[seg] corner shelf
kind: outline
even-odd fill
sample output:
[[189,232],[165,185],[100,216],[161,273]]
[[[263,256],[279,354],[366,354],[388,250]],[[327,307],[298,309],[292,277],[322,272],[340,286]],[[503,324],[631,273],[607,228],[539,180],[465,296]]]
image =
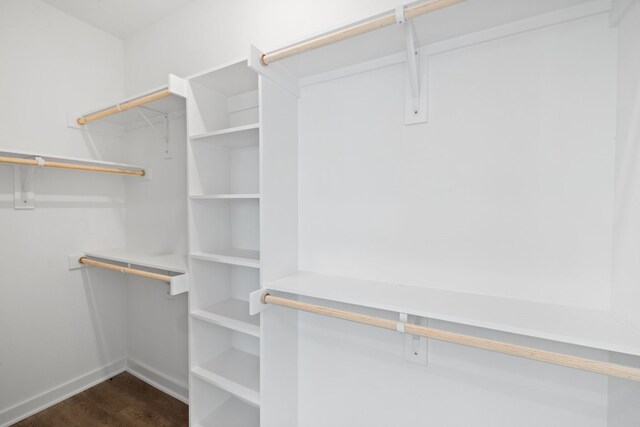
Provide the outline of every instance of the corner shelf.
[[257,407],[260,405],[260,398],[259,373],[260,361],[259,357],[237,349],[232,348],[217,356],[211,360],[199,366],[192,369],[192,373],[199,378],[212,384],[248,402]]
[[[92,121],[112,124],[113,125],[126,126],[135,123],[145,121],[137,111],[142,107],[144,110],[144,115],[150,120],[176,112],[181,111],[185,109],[185,92],[183,80],[176,76],[169,74],[168,79],[168,84],[150,91],[140,94],[136,96],[127,98],[119,102],[96,109],[90,111],[82,114],[77,118],[92,116],[111,109],[117,109],[128,104],[134,103],[139,105],[125,109],[103,117],[94,119]],[[74,116],[74,127],[78,127],[83,128],[90,125],[91,122],[84,125],[80,125]],[[143,101],[148,98],[148,102],[139,103],[138,101]]]
[[151,253],[136,249],[121,248],[111,249],[88,251],[84,252],[86,256],[105,259],[106,260],[130,264],[134,264],[139,266],[183,274],[187,273],[187,258],[185,255],[161,253]]
[[134,265],[150,269],[160,270],[174,273],[169,284],[169,291],[171,295],[177,295],[188,291],[187,257],[184,255],[159,253],[151,253],[140,250],[124,248],[113,249],[89,251],[84,252],[84,256],[100,260],[104,260],[129,265]]
[[235,299],[229,299],[212,306],[197,310],[192,311],[191,315],[196,318],[256,337],[260,337],[260,316],[251,316],[249,313],[249,302]]
[[622,320],[617,318],[609,311],[556,305],[423,287],[304,272],[297,273],[265,284],[265,288],[269,290],[386,310],[522,335],[576,345],[640,356],[640,332],[629,326]]
[[260,251],[232,248],[228,248],[226,249],[221,249],[214,252],[202,252],[192,253],[191,257],[199,260],[216,262],[235,265],[257,268],[260,268]]

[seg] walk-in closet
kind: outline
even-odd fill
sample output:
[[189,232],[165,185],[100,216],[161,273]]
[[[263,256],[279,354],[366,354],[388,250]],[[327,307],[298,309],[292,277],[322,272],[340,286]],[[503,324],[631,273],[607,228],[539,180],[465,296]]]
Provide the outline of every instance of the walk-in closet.
[[422,0],[406,3],[383,0],[266,0],[0,0],[0,351],[0,426],[391,427],[408,425],[446,427],[639,427],[640,421],[640,0]]

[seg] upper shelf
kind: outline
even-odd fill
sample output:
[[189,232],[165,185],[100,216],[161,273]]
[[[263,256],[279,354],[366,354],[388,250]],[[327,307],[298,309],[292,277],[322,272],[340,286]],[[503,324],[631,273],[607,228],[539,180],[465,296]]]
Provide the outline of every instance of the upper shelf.
[[139,266],[183,274],[187,273],[187,259],[186,255],[159,253],[151,253],[139,250],[124,248],[112,249],[90,251],[85,251],[86,256],[108,260],[122,263],[138,265]]
[[244,60],[205,71],[187,78],[190,82],[207,88],[225,97],[232,97],[254,91],[258,91],[258,79],[256,73],[247,67],[247,61]]
[[89,125],[95,121],[99,121],[119,125],[126,125],[146,120],[140,113],[141,111],[148,120],[186,109],[185,108],[185,98],[186,94],[184,81],[176,76],[170,74],[168,85],[121,101],[80,115],[76,120],[76,125],[82,127]]
[[[485,0],[466,0],[410,19],[414,26],[416,47],[435,47],[434,52],[443,51],[500,37],[506,34],[515,34],[579,18],[608,12],[610,8],[610,0],[493,0],[489,6]],[[319,74],[397,55],[398,59],[392,62],[403,62],[406,55],[406,40],[403,25],[393,24],[350,38],[296,54],[273,63],[283,67],[296,78],[300,79]],[[316,39],[334,39],[334,33],[343,32],[366,21],[394,13],[394,11],[387,11],[381,14],[353,23],[345,25],[285,47],[283,49],[309,43],[313,44]],[[458,43],[448,43],[459,38]],[[453,21],[457,25],[449,25]],[[269,69],[270,64],[263,68]],[[305,81],[299,83],[304,86]]]
[[640,333],[606,310],[597,310],[548,304],[438,289],[334,276],[305,272],[298,273],[263,285],[266,289],[402,313],[463,324],[605,350],[635,355],[640,355]]

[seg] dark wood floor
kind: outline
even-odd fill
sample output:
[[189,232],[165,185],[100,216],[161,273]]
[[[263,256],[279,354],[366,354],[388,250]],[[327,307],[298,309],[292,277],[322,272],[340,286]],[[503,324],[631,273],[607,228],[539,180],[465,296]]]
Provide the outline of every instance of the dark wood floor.
[[118,375],[83,392],[61,402],[14,425],[20,427],[45,426],[83,427],[100,426],[188,426],[188,406],[180,401],[164,393],[140,380],[127,372]]

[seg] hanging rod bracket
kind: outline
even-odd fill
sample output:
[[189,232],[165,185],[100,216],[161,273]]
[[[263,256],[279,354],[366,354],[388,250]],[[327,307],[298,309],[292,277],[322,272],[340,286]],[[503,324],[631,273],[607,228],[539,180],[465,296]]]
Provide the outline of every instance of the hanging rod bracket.
[[[33,167],[18,165],[14,165],[14,208],[17,210],[30,210],[35,209],[35,168]],[[44,165],[44,160],[38,157],[38,164],[40,167],[40,160]]]
[[72,254],[68,256],[68,260],[69,270],[75,270],[83,268],[87,267],[86,266],[80,262],[80,259],[86,255],[83,253],[78,253],[76,254]]
[[[428,365],[428,339],[427,337],[410,334],[404,334],[405,348],[405,360],[409,362],[424,365]],[[428,327],[428,319],[412,315],[410,316],[404,313],[400,313],[400,320],[403,324],[418,325]]]
[[402,24],[406,23],[406,20],[404,12],[404,5],[397,5],[395,9],[395,13],[396,21],[398,24]]
[[270,293],[265,289],[259,289],[250,293],[249,298],[249,311],[250,315],[255,315],[271,307],[270,305],[264,302],[264,297]]

